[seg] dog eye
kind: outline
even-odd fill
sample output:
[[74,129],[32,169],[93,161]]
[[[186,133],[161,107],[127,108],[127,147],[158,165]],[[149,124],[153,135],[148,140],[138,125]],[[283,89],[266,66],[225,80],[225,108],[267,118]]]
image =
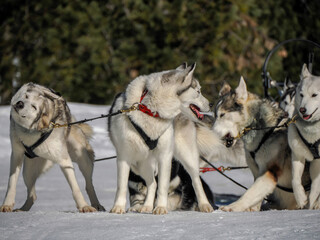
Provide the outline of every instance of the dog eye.
[[303,98],[305,96],[301,93],[300,92],[300,97]]
[[34,110],[38,110],[37,109],[35,105],[32,105],[32,108],[34,108]]
[[316,94],[312,94],[312,97],[316,97],[318,95]]
[[288,102],[286,101],[283,102],[285,103],[283,104],[288,105]]
[[221,113],[220,116],[221,119],[224,115],[225,117],[225,113]]

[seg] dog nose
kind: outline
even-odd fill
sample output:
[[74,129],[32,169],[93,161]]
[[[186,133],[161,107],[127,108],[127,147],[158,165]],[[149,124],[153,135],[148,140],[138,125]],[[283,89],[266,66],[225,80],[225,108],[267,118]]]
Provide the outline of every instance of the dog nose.
[[211,108],[215,105],[213,103],[209,103],[209,107]]
[[22,101],[18,101],[15,106],[16,106],[17,109],[23,109],[24,107],[24,103]]
[[305,114],[306,112],[306,108],[302,107],[299,109],[300,113]]

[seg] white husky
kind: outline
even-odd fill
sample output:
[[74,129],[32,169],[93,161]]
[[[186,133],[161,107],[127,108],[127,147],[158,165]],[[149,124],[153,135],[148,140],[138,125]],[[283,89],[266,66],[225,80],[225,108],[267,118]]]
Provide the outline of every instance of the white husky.
[[[63,124],[72,121],[72,116],[65,100],[59,95],[52,90],[36,84],[28,83],[21,87],[11,100],[10,129],[10,137],[12,149],[10,171],[7,193],[3,204],[0,208],[0,212],[11,212],[14,206],[16,191],[16,186],[20,170],[23,164],[23,175],[28,194],[26,202],[19,210],[24,211],[28,211],[32,206],[36,198],[35,183],[38,177],[50,169],[54,163],[58,163],[66,178],[71,188],[76,205],[80,212],[91,212],[105,209],[100,204],[97,198],[92,182],[92,178],[94,155],[93,150],[89,143],[89,139],[92,134],[92,130],[89,125],[85,124],[75,125],[69,128],[59,128],[53,129],[50,123]],[[76,179],[72,162],[73,161],[77,162],[86,180],[86,189],[91,201],[92,207],[86,202],[81,192]]]
[[[293,178],[292,183],[295,197],[299,208],[303,208],[308,204],[309,209],[320,209],[320,161],[319,150],[320,138],[320,77],[314,76],[309,72],[306,65],[304,64],[302,69],[301,80],[297,88],[297,93],[295,99],[295,111],[299,116],[295,124],[290,126],[289,125],[288,136],[289,144],[292,151],[292,158]],[[301,177],[305,167],[306,162],[310,164],[310,175],[312,182],[310,194],[308,198],[301,181]]]
[[[109,131],[111,139],[116,149],[117,155],[117,190],[114,205],[110,212],[115,213],[125,213],[126,197],[130,167],[135,174],[139,175],[145,180],[147,187],[147,195],[144,203],[138,211],[141,212],[153,212],[155,214],[167,214],[167,201],[172,159],[174,151],[174,137],[173,120],[179,113],[183,112],[188,116],[195,121],[204,117],[199,111],[209,111],[209,102],[201,95],[199,83],[193,77],[193,73],[195,68],[195,64],[188,67],[184,64],[174,70],[166,71],[140,76],[133,80],[128,86],[125,92],[117,96],[110,111],[112,113],[124,108],[129,108],[133,105],[138,103],[138,111],[133,111],[125,115],[119,115],[109,118]],[[191,175],[196,192],[200,193],[200,199],[206,199],[201,183],[198,170],[188,166],[186,171],[192,171]],[[208,200],[201,203],[203,211],[212,211],[212,208]],[[154,209],[154,202],[157,185],[155,177],[158,173],[158,185],[156,205]],[[197,172],[196,176],[193,172]]]

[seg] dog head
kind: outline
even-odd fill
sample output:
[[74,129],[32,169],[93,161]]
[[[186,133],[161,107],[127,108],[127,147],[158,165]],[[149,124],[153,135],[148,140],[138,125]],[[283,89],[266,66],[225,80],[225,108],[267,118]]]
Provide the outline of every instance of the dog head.
[[295,102],[296,88],[294,84],[289,80],[286,77],[284,84],[283,93],[281,97],[279,106],[285,111],[287,117],[292,118],[294,112],[295,106]]
[[319,105],[320,99],[320,77],[312,75],[308,70],[307,66],[308,65],[304,64],[302,70],[301,76],[301,80],[297,88],[297,93],[295,99],[295,110],[304,121],[311,122],[318,121],[320,118],[320,103]]
[[215,120],[213,130],[222,138],[225,143],[226,147],[232,147],[236,142],[237,137],[241,131],[245,128],[248,123],[248,115],[245,106],[248,99],[248,93],[245,81],[242,76],[238,86],[234,91],[229,84],[225,83],[219,93],[220,98],[216,105],[214,110]]
[[[59,95],[52,90],[36,84],[32,83],[24,84],[13,97],[11,101],[11,117],[14,122],[25,128],[29,130],[36,130],[40,131],[49,128],[50,122],[54,122],[58,120],[65,120],[70,117],[70,113],[64,99]],[[69,116],[68,118],[66,114]]]
[[191,120],[196,121],[200,121],[204,118],[200,112],[205,112],[210,111],[209,102],[206,98],[202,96],[199,83],[193,76],[196,64],[194,64],[189,66],[185,63],[175,69],[158,73],[151,74],[150,80],[146,82],[146,87],[152,93],[145,97],[145,101],[149,103],[150,109],[157,111],[162,118],[169,119],[173,118],[182,112]]

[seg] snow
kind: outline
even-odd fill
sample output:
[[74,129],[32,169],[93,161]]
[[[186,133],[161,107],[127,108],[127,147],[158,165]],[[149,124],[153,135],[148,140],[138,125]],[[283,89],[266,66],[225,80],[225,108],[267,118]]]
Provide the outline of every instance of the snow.
[[[148,214],[129,213],[122,215],[111,214],[107,212],[87,213],[78,213],[73,200],[70,189],[63,175],[58,166],[54,166],[50,171],[39,178],[36,185],[38,199],[29,212],[0,213],[0,239],[78,239],[150,239],[277,239],[320,239],[320,210],[275,211],[234,213],[228,213],[217,210],[212,213],[203,213],[191,211],[187,212],[171,212],[167,215],[159,216]],[[96,162],[93,177],[94,183],[100,202],[108,211],[112,206],[116,188],[116,159],[106,161]],[[4,200],[7,185],[10,162],[9,118],[10,106],[0,106],[0,113],[0,204]],[[96,154],[96,158],[102,158],[116,155],[115,151],[109,139],[106,127],[106,119],[101,119],[89,123],[93,128],[95,133],[94,138],[91,142]],[[202,175],[215,193],[241,195],[245,191],[216,172],[209,172]],[[109,107],[83,104],[71,103],[69,105],[73,114],[79,119],[94,117],[108,112]],[[253,180],[249,170],[236,170],[225,173],[247,187],[251,185]],[[26,198],[26,189],[24,185],[22,176],[20,176],[17,187],[16,208],[22,206]],[[76,166],[76,175],[83,194],[89,203],[84,187],[84,179]]]

